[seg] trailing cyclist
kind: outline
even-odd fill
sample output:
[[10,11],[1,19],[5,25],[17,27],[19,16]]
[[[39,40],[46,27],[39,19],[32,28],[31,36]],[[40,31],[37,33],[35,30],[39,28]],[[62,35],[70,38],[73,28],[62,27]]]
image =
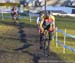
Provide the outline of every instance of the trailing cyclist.
[[18,22],[18,18],[19,14],[18,9],[15,7],[14,6],[11,10],[12,21],[13,19],[14,23],[17,23]]
[[55,26],[55,19],[53,15],[52,16],[50,12],[50,16],[49,14],[45,15],[47,14],[43,14],[41,18],[43,19],[40,21],[40,31],[39,29],[40,33],[40,49],[44,48],[43,47],[42,43],[43,39],[42,40],[44,33],[44,31],[47,30],[48,32],[49,37],[48,35],[49,39],[48,44],[48,48],[49,50],[49,46],[52,39],[53,33]]

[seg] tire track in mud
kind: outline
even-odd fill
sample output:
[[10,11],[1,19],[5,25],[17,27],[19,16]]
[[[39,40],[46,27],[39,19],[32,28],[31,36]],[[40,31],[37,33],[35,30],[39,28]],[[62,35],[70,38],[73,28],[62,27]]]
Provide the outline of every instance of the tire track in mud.
[[42,52],[39,48],[40,43],[39,45],[39,34],[37,28],[31,27],[26,27],[25,30],[26,34],[26,38],[29,40],[32,40],[29,42],[33,44],[34,45],[29,48],[31,48],[30,52],[29,50],[25,51],[22,52],[25,52],[32,56],[33,62],[34,63],[65,63],[65,61],[61,59],[60,58],[57,54],[51,51],[50,54],[50,56],[48,57],[45,56],[43,52],[43,50]]
[[[24,45],[21,47],[14,49],[14,51],[13,52],[7,51],[1,51],[0,54],[0,63],[65,63],[64,60],[61,59],[56,53],[52,52],[51,52],[49,57],[45,57],[43,53],[44,52],[40,50],[39,47],[39,35],[36,25],[35,27],[33,26],[26,25],[25,27],[20,29],[21,28],[17,29],[20,31],[18,32],[20,37],[20,41],[24,42]],[[58,62],[53,62],[56,61]],[[23,33],[23,37],[22,35]]]

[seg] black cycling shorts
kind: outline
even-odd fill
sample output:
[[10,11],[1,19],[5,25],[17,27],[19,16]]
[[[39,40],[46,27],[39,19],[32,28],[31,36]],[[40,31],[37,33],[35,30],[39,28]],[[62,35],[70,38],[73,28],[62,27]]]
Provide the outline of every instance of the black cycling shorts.
[[50,26],[50,24],[46,26],[43,26],[44,30],[49,30]]

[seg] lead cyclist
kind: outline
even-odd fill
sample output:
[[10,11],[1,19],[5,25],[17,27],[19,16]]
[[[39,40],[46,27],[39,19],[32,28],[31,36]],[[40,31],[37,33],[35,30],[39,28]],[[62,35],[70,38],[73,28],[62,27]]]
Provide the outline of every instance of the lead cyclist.
[[[51,39],[52,41],[52,38],[55,26],[54,16],[52,16],[51,14],[47,16],[44,17],[46,18],[42,18],[42,21],[40,23],[40,32],[39,30],[40,34],[40,49],[42,49],[43,48],[42,43],[42,39],[44,32],[44,30],[47,30],[49,35],[49,37],[48,48],[49,50]],[[45,26],[45,27],[44,28],[44,26]]]

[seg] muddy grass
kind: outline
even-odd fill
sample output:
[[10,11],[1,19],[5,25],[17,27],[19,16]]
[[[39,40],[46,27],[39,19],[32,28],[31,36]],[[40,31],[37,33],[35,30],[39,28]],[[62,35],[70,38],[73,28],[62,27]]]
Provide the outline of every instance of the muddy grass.
[[[2,44],[0,47],[0,63],[48,63],[46,62],[53,63],[65,63],[65,61],[61,59],[59,55],[58,55],[54,52],[51,51],[50,54],[50,56],[48,57],[45,56],[43,52],[43,50],[42,52],[39,48],[39,34],[37,29],[36,26],[32,26],[34,27],[28,25],[27,27],[27,25],[23,28],[18,28],[16,25],[13,30],[9,30],[9,36],[12,38],[15,37],[15,38],[11,40],[10,38],[8,39],[9,38],[5,38],[5,41],[4,38],[0,38],[0,44]],[[14,30],[15,30],[15,32],[11,32]],[[8,32],[7,34],[6,37],[8,35]],[[6,26],[8,25],[7,23]]]

